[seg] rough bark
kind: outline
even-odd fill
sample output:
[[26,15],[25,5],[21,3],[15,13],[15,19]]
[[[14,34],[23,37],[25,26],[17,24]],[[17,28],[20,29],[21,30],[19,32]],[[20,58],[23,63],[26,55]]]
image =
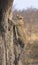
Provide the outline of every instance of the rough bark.
[[[20,19],[19,20],[17,20],[17,22],[15,23],[15,20],[12,20],[12,15],[11,15],[12,14],[12,10],[11,9],[12,9],[12,3],[13,3],[13,0],[0,0],[0,65],[20,65],[20,63],[22,63],[22,65],[23,65],[22,61],[20,59],[21,54],[23,52],[23,49],[25,44],[25,32],[24,32],[24,28],[23,28],[24,26],[22,24],[23,21],[22,22],[20,21]],[[18,18],[18,17],[17,17]],[[18,23],[17,23],[18,22]],[[21,23],[20,22],[21,22]]]
[[[23,65],[22,61],[21,62],[22,58],[20,61],[21,54],[23,51],[25,43],[25,36],[24,27],[20,20],[17,20],[16,24],[14,19],[14,21],[12,21],[9,19],[10,17],[8,19],[7,15],[6,17],[4,17],[4,21],[2,23],[3,27],[1,27],[5,29],[1,32],[0,30],[1,34],[1,36],[0,37],[1,41],[2,41],[4,42],[0,42],[1,46],[0,44],[0,54],[1,52],[0,56],[0,60],[1,58],[0,63],[2,65],[19,65],[19,63],[22,63],[22,65]],[[6,15],[6,13],[4,14]],[[2,40],[1,38],[2,36]],[[7,20],[6,18],[7,17]],[[22,22],[23,22],[23,21],[22,20]],[[3,23],[4,23],[4,24],[3,25]],[[4,31],[4,32],[3,33],[3,31]]]
[[13,26],[11,26],[9,22],[11,21],[8,22],[8,17],[11,15],[10,12],[12,8],[13,0],[0,0],[0,65],[13,65],[14,61],[14,51],[13,53],[14,49],[13,46],[14,48],[13,43]]

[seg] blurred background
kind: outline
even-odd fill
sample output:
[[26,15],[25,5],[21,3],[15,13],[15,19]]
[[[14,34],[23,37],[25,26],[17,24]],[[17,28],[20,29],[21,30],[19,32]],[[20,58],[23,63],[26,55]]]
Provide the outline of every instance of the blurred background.
[[38,0],[14,0],[13,10],[13,14],[15,18],[17,14],[23,16],[24,18],[24,23],[25,27],[24,25],[25,29],[26,39],[28,42],[38,41]]
[[33,8],[37,8],[38,10],[38,0],[14,0],[14,3],[15,9],[20,10],[27,9],[32,7]]

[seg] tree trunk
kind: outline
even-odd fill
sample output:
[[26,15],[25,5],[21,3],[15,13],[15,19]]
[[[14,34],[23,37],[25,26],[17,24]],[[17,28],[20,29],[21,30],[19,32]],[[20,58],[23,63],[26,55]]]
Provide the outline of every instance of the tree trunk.
[[10,25],[9,21],[10,22],[8,19],[8,18],[10,14],[10,12],[12,8],[12,4],[13,0],[0,0],[0,65],[14,65],[14,51],[13,38],[13,27],[14,26]]

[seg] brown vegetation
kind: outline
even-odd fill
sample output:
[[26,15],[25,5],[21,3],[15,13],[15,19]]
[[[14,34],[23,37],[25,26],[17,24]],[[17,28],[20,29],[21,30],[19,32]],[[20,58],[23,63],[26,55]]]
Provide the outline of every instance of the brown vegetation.
[[14,16],[16,16],[18,13],[18,15],[22,15],[24,18],[24,26],[25,24],[24,28],[25,26],[25,31],[26,37],[28,42],[38,40],[38,9],[33,9],[31,8],[26,10],[20,11],[15,10],[14,12]]

